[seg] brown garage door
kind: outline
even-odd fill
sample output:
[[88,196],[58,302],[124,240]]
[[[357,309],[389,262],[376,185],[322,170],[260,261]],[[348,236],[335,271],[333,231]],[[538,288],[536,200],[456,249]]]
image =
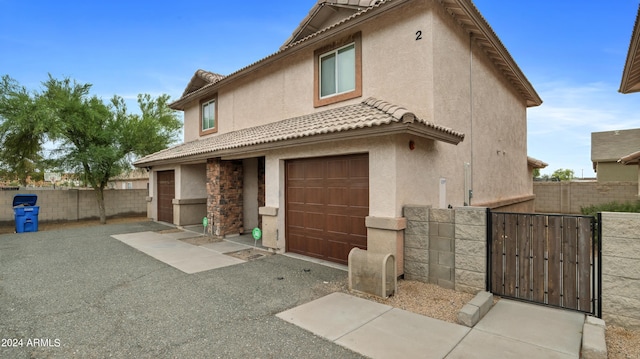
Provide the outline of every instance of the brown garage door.
[[286,229],[287,251],[345,264],[347,263],[349,251],[355,246],[366,250],[367,242],[365,220],[369,210],[369,185],[368,154],[293,160],[287,161],[286,166]]
[[170,223],[173,223],[173,204],[172,202],[175,196],[175,178],[174,171],[159,171],[157,174],[157,189],[158,221],[162,221]]

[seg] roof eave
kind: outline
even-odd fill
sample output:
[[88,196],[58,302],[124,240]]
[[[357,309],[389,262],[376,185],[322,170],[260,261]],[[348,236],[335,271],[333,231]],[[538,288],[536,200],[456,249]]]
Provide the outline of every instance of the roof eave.
[[250,154],[300,146],[305,145],[318,144],[337,141],[338,140],[353,140],[367,137],[384,136],[388,136],[398,134],[410,134],[429,139],[456,145],[464,140],[464,134],[457,133],[430,127],[428,125],[416,123],[393,123],[385,125],[362,128],[356,130],[352,130],[315,135],[286,140],[281,140],[213,151],[208,151],[200,153],[182,156],[178,156],[168,159],[144,161],[144,158],[135,162],[134,166],[143,168],[148,167],[181,163],[188,161],[202,161],[214,157],[218,157],[237,158],[238,156],[247,157],[251,157]]
[[468,0],[439,0],[442,4],[458,21],[462,27],[468,31],[496,66],[515,87],[525,99],[527,107],[532,107],[541,105],[543,101],[528,80],[490,26],[472,2]]
[[640,54],[638,51],[640,48],[640,4],[638,10],[632,34],[625,64],[623,71],[619,92],[625,94],[640,92]]

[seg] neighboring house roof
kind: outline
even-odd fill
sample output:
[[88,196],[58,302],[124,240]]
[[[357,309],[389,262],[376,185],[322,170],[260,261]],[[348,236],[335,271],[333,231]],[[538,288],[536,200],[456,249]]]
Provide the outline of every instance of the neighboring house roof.
[[138,167],[153,165],[187,157],[194,160],[210,158],[213,153],[217,156],[235,154],[252,150],[258,151],[264,149],[304,143],[319,142],[372,135],[390,135],[396,133],[408,133],[453,144],[461,142],[464,138],[464,134],[432,123],[419,118],[404,108],[374,98],[370,98],[358,104],[349,105],[254,127],[239,130],[185,143],[147,156],[135,162]]
[[635,152],[627,155],[619,159],[618,162],[624,165],[640,164],[640,150]]
[[[541,105],[542,101],[537,93],[485,19],[470,0],[438,0],[445,8],[472,37],[478,45],[487,55],[498,69],[509,81],[525,100],[528,107]],[[412,0],[378,0],[369,2],[371,5],[331,25],[287,45],[282,47],[279,51],[214,82],[204,84],[200,87],[189,84],[182,97],[170,105],[171,109],[184,110],[188,103],[201,96],[214,94],[220,86],[237,79],[248,75],[259,68],[282,58],[290,53],[311,45],[346,28],[351,28],[362,22]],[[336,0],[328,3],[342,3],[351,4],[349,0]],[[322,2],[318,2],[308,16],[313,16],[314,10]],[[294,38],[298,37],[294,33]]]
[[640,5],[639,7],[632,34],[625,65],[623,72],[622,79],[619,92],[624,93],[640,92],[640,15]]
[[639,129],[619,130],[615,131],[593,132],[591,135],[591,158],[595,170],[597,162],[616,162],[623,157],[637,152],[640,142],[640,127]]
[[549,165],[548,164],[540,160],[528,156],[527,158],[528,166],[533,168],[536,169],[540,169],[545,168]]

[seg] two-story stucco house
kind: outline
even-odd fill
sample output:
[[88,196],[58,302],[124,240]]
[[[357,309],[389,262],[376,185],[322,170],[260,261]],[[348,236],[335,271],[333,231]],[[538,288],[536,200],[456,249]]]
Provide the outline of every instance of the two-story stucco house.
[[532,210],[534,199],[529,167],[537,162],[527,157],[527,107],[541,105],[541,99],[471,0],[320,0],[278,51],[227,76],[201,70],[196,71],[183,94],[171,107],[184,112],[184,144],[139,159],[136,166],[150,169],[149,217],[179,225],[198,223],[207,215],[213,236],[238,235],[260,225],[263,231],[263,246],[346,264],[349,249],[356,247],[394,255],[401,275],[404,231],[403,205],[412,204],[443,208],[470,205],[506,209]]

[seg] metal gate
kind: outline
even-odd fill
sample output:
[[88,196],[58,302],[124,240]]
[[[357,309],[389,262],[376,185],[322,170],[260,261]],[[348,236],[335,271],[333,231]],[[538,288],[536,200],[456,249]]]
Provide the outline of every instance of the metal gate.
[[598,230],[600,217],[584,216],[494,212],[489,211],[487,217],[488,222],[487,271],[487,290],[497,295],[522,300],[589,313],[599,317],[601,312],[601,248]]

